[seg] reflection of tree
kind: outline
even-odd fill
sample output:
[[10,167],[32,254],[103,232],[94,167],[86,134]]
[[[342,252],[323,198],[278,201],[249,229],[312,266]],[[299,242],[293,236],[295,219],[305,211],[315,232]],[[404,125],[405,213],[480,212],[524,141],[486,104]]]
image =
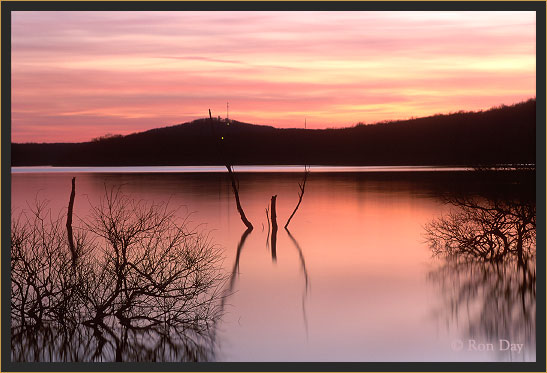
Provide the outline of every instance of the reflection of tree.
[[239,273],[239,264],[242,251],[246,240],[248,236],[252,231],[252,229],[246,229],[243,233],[237,246],[235,259],[232,271],[229,279],[228,286],[225,290],[222,298],[221,305],[221,311],[224,308],[226,300],[229,295],[233,293],[233,291],[237,277]]
[[527,351],[535,351],[536,293],[536,281],[535,260],[529,259],[523,267],[514,259],[501,262],[487,262],[451,257],[438,269],[428,274],[428,280],[438,288],[442,301],[438,316],[446,318],[448,325],[457,325],[459,329],[463,328],[466,337],[489,343],[497,343],[501,339],[505,339],[515,343],[524,343]]
[[465,322],[467,337],[490,343],[497,343],[501,338],[516,343],[524,343],[528,351],[535,351],[535,328],[536,280],[535,257],[536,248],[535,231],[536,222],[535,205],[531,200],[515,199],[469,198],[453,198],[449,200],[454,208],[449,214],[435,220],[426,226],[426,236],[434,254],[443,256],[444,264],[438,269],[428,274],[428,280],[439,288],[442,301],[442,306],[439,312],[447,317],[448,324],[456,324],[460,330]]
[[[242,251],[248,236],[253,230],[248,229],[243,232],[236,249],[236,253],[234,262],[227,286],[223,293],[223,296],[221,302],[221,310],[223,310],[226,304],[226,302],[229,296],[234,293],[235,284],[239,274],[239,267]],[[307,318],[306,314],[305,301],[307,297],[310,285],[309,284],[309,277],[303,252],[300,246],[287,228],[286,230],[287,234],[297,250],[298,251],[300,264],[304,275],[305,285],[302,297],[302,308],[305,327],[307,332],[308,327],[307,324]],[[275,263],[275,258],[272,258],[272,262]],[[266,209],[266,214],[268,213],[268,209]],[[265,243],[268,244],[268,239]]]
[[448,214],[433,221],[425,227],[427,240],[435,254],[444,254],[478,258],[491,261],[499,261],[510,255],[516,256],[521,264],[531,255],[535,254],[535,238],[536,220],[535,203],[519,200],[507,200],[476,198],[453,198],[448,201],[457,208]]
[[63,361],[194,360],[209,359],[212,352],[210,329],[220,317],[219,298],[219,287],[223,280],[219,268],[220,253],[207,237],[196,231],[189,230],[186,222],[179,223],[174,212],[163,205],[155,205],[132,200],[112,189],[98,206],[92,206],[92,217],[84,221],[75,231],[75,245],[79,254],[77,265],[73,266],[68,241],[60,218],[54,218],[41,204],[32,212],[23,213],[12,221],[11,270],[11,312],[12,358],[16,361]]
[[51,323],[45,323],[39,327],[15,328],[12,332],[12,361],[208,361],[214,359],[214,352],[212,343],[209,337],[197,335],[188,331],[181,335],[166,332],[157,327],[151,327],[143,329],[137,329],[129,327],[118,327],[115,331],[104,324],[94,327],[85,327],[81,325],[69,327]]
[[304,291],[302,297],[302,309],[304,321],[306,331],[306,335],[308,332],[308,324],[307,319],[306,306],[305,302],[307,297],[310,285],[309,280],[308,272],[306,266],[305,260],[302,249],[295,238],[293,237],[288,228],[285,228],[286,231],[291,241],[292,241],[298,252],[302,270],[304,275],[305,283]]
[[291,233],[288,228],[285,228],[286,231],[290,239],[293,243],[298,252],[299,256],[299,258],[303,272],[305,280],[305,292],[307,293],[309,286],[309,279],[304,256],[301,248],[297,241]]

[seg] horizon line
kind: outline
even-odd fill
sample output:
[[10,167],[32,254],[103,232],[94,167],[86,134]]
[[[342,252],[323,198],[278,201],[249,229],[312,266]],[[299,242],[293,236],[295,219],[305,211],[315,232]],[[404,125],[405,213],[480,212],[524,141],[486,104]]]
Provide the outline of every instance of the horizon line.
[[[341,127],[309,128],[297,127],[276,127],[272,125],[266,124],[250,123],[219,116],[213,116],[213,120],[225,120],[229,119],[230,122],[236,122],[256,126],[269,127],[282,130],[298,130],[313,131],[336,130],[341,130],[354,128],[360,126],[370,126],[417,120],[440,116],[447,116],[459,114],[475,114],[511,107],[537,100],[535,94],[533,97],[515,102],[511,104],[502,103],[485,109],[473,110],[465,110],[451,111],[447,113],[436,113],[418,117],[413,116],[406,118],[390,119],[369,123],[360,121],[352,125]],[[117,134],[107,133],[103,135],[86,141],[66,142],[13,142],[10,138],[10,143],[18,145],[33,144],[80,144],[93,142],[103,137],[107,138],[120,137],[124,138],[128,136],[140,134],[156,130],[180,126],[203,120],[209,120],[207,116],[199,117],[189,121],[157,127],[150,128],[145,130],[126,134]]]

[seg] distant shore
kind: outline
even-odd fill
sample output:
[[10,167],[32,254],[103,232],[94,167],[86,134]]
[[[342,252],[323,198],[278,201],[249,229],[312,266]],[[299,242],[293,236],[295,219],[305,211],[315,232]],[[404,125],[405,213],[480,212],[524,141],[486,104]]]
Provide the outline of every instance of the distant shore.
[[175,166],[256,165],[294,165],[355,166],[458,166],[480,167],[504,164],[536,164],[536,103],[534,99],[521,103],[479,112],[464,112],[370,125],[359,125],[350,128],[317,130],[301,129],[282,129],[233,121],[200,119],[187,123],[124,136],[103,137],[84,143],[11,144],[12,166]]

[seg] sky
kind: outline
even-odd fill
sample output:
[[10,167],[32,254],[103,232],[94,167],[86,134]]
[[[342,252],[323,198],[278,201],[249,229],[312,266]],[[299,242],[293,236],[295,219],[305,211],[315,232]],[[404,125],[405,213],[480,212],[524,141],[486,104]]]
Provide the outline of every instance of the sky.
[[210,108],[214,116],[226,117],[228,101],[230,119],[281,127],[333,128],[467,110],[480,110],[503,104],[510,104],[536,97],[535,12],[417,12],[354,11],[335,12],[37,12],[12,11],[12,142],[81,142],[107,134],[126,134],[182,123],[207,116]]

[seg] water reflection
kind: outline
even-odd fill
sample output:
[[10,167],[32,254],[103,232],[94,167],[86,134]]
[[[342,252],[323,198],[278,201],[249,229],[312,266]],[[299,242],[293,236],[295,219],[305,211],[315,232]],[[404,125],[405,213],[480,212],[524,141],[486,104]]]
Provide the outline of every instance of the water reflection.
[[[228,284],[224,292],[221,303],[221,309],[224,310],[227,301],[230,295],[234,293],[236,281],[239,274],[239,268],[242,250],[248,237],[251,233],[253,229],[248,229],[243,232],[237,245],[235,258]],[[302,296],[302,308],[304,323],[306,331],[308,335],[308,327],[305,302],[307,298],[310,285],[309,277],[303,252],[301,247],[289,230],[285,228],[288,236],[298,252],[300,264],[304,278],[305,284]],[[272,254],[272,263],[275,264],[277,260],[276,256]],[[267,238],[266,243],[267,248],[269,241]],[[270,236],[270,232],[268,229],[268,237]]]
[[220,286],[225,282],[220,266],[221,256],[219,250],[204,233],[190,228],[177,214],[166,205],[134,200],[122,194],[118,188],[106,192],[99,204],[90,206],[91,214],[74,227],[74,239],[77,261],[73,261],[64,225],[65,215],[54,216],[44,203],[13,217],[11,231],[11,354],[13,361],[196,361],[214,359],[215,346],[212,331],[222,315],[219,308]]
[[84,361],[102,362],[107,361],[208,361],[214,360],[215,352],[214,343],[209,337],[190,333],[172,333],[156,328],[137,329],[125,327],[113,329],[104,324],[93,327],[86,327],[82,325],[64,326],[59,324],[45,323],[39,326],[12,327],[11,352],[12,361],[42,362],[47,361],[69,361],[73,362]]
[[490,343],[497,345],[503,340],[524,345],[524,353],[520,356],[515,354],[511,355],[511,351],[502,351],[498,348],[494,349],[500,354],[508,354],[510,359],[535,360],[536,286],[535,260],[530,260],[522,267],[515,259],[504,262],[485,262],[474,260],[450,258],[438,269],[429,273],[427,277],[431,284],[436,287],[441,298],[441,305],[435,312],[437,317],[446,322],[447,328],[456,328],[464,341],[475,340],[479,343]]
[[[448,215],[436,219],[426,226],[426,236],[434,254],[442,256],[442,265],[427,275],[427,279],[437,290],[441,300],[440,305],[435,311],[437,317],[444,320],[448,329],[455,328],[461,335],[462,340],[494,345],[493,351],[499,354],[501,359],[512,360],[535,360],[536,286],[536,275],[535,204],[531,198],[504,199],[479,197],[481,198],[452,198],[448,201],[454,206]],[[523,354],[511,349],[509,344],[523,344]],[[465,341],[464,350],[474,350]]]
[[237,246],[235,259],[231,273],[230,278],[227,289],[225,290],[224,295],[222,299],[221,307],[224,308],[226,300],[229,295],[233,293],[236,280],[239,273],[239,266],[241,254],[243,248],[246,240],[249,235],[252,231],[252,229],[248,229],[243,232],[241,237]]
[[306,309],[306,301],[310,285],[308,272],[306,268],[305,258],[304,257],[303,252],[299,244],[296,240],[291,233],[288,228],[285,228],[286,232],[287,232],[288,236],[294,245],[298,252],[302,270],[304,277],[305,281],[305,285],[304,290],[302,296],[302,310],[305,328],[306,332],[306,336],[308,336],[308,325]]
[[286,232],[287,232],[288,236],[294,245],[298,252],[302,270],[304,275],[305,281],[305,294],[307,294],[309,287],[309,279],[308,272],[307,272],[305,260],[303,252],[299,244],[296,239],[295,239],[291,233],[288,228],[285,228]]
[[[289,227],[298,247],[282,229],[277,235],[277,263],[273,266],[267,226],[270,220],[264,210],[272,195],[277,194],[278,220],[284,223],[297,203],[296,187],[301,178],[301,168],[296,172],[284,174],[241,173],[239,178],[244,195],[245,211],[256,226],[237,250],[245,229],[236,210],[231,187],[224,174],[114,174],[79,174],[74,214],[86,217],[89,213],[86,194],[94,205],[106,185],[124,185],[125,192],[145,201],[171,199],[172,206],[187,206],[195,223],[208,222],[204,229],[209,231],[226,258],[222,267],[227,276],[222,291],[229,286],[236,255],[239,250],[232,295],[224,301],[228,305],[220,323],[216,324],[215,350],[209,359],[228,361],[456,361],[474,360],[474,356],[451,353],[450,342],[466,330],[465,314],[461,312],[460,327],[452,328],[449,333],[439,332],[437,320],[431,317],[431,309],[439,297],[429,298],[428,290],[432,284],[426,280],[427,269],[423,264],[431,262],[431,252],[423,242],[423,227],[444,209],[438,195],[458,190],[471,196],[488,189],[507,195],[521,176],[510,174],[500,180],[474,173],[330,173],[312,172],[308,181],[306,200]],[[14,174],[12,178],[12,205],[22,207],[40,191],[39,198],[50,200],[54,210],[66,209],[72,174]],[[104,360],[115,360],[116,342],[103,346]],[[305,333],[305,322],[309,325],[309,340]],[[443,319],[450,315],[443,306]],[[210,343],[206,340],[199,344],[206,348]],[[79,356],[93,356],[94,350]],[[264,232],[256,228],[264,222]],[[492,355],[488,360],[501,360]],[[104,330],[105,338],[112,338]],[[93,334],[93,328],[84,329]]]

